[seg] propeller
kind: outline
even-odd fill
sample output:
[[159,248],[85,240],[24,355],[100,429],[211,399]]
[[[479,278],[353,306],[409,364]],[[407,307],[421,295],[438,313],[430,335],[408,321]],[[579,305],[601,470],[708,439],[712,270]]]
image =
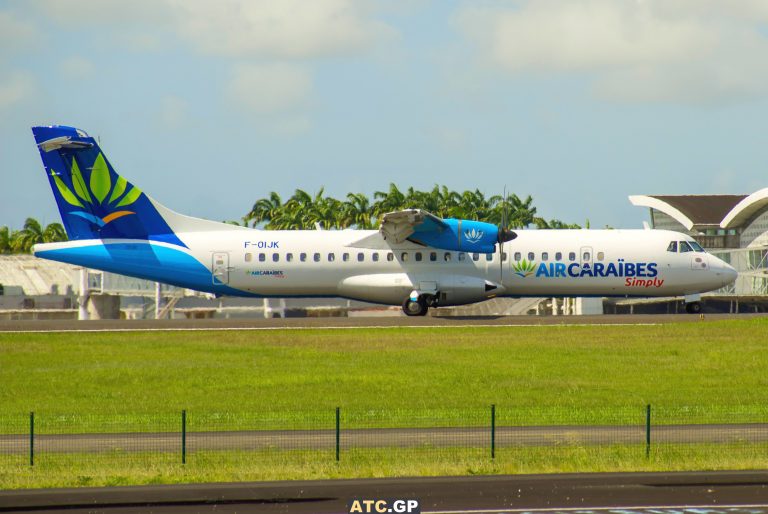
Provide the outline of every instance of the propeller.
[[500,283],[503,283],[503,264],[504,266],[503,258],[504,254],[503,249],[503,243],[510,241],[516,238],[517,234],[508,228],[508,222],[507,205],[508,207],[506,187],[504,185],[503,193],[502,216],[501,223],[498,228],[498,238],[497,236],[500,267]]

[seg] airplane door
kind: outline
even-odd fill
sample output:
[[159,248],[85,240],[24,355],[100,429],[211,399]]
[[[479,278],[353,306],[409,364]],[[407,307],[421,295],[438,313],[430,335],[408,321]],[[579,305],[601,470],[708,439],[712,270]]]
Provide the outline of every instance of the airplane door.
[[225,252],[214,252],[212,255],[212,276],[213,284],[220,285],[229,283],[229,273],[230,269],[229,264],[229,253]]

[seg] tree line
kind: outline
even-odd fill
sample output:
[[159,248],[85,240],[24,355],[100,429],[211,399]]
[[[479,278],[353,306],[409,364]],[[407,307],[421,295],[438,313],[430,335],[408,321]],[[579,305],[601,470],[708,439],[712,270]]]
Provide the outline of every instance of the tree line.
[[523,228],[531,226],[560,229],[581,228],[578,224],[569,224],[556,219],[547,220],[539,215],[530,195],[523,199],[514,194],[504,197],[500,195],[486,196],[479,190],[454,191],[444,186],[437,185],[426,191],[415,190],[412,186],[403,192],[394,184],[390,184],[388,191],[375,191],[372,199],[361,193],[350,193],[342,200],[324,194],[323,187],[314,196],[298,188],[290,198],[283,200],[277,192],[271,192],[268,196],[257,200],[248,214],[242,218],[243,225],[280,230],[321,228],[326,229],[342,229],[347,228],[370,229],[377,227],[380,218],[384,213],[411,208],[424,209],[439,217],[483,221],[500,225],[506,215],[506,225],[511,228]]
[[0,226],[0,254],[19,253],[30,253],[33,245],[39,243],[45,243],[67,241],[67,236],[64,227],[59,223],[52,223],[43,227],[39,221],[31,217],[26,219],[22,229],[18,230],[12,230],[5,226]]
[[[417,190],[411,187],[402,192],[395,184],[390,184],[388,190],[375,192],[372,199],[361,193],[350,193],[342,200],[325,195],[323,187],[314,196],[300,189],[284,201],[277,192],[272,192],[266,197],[257,199],[252,208],[242,219],[242,225],[268,229],[283,230],[315,229],[319,226],[324,229],[342,229],[346,228],[375,229],[384,213],[411,208],[424,209],[439,217],[483,221],[499,225],[506,216],[506,225],[511,228],[523,228],[528,227],[564,229],[581,228],[578,224],[569,224],[556,219],[547,220],[539,215],[530,195],[522,199],[513,193],[506,197],[500,195],[486,196],[479,190],[454,191],[444,186],[437,185],[426,191]],[[30,253],[33,244],[66,241],[66,233],[61,223],[52,223],[44,226],[35,218],[27,218],[22,229],[13,231],[6,226],[0,226],[0,254],[17,253]]]

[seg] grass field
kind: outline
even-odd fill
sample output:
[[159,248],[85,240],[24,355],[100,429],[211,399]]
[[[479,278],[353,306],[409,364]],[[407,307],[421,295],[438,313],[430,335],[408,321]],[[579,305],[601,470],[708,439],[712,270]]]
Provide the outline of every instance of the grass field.
[[350,409],[449,409],[496,405],[513,408],[559,406],[602,408],[648,404],[671,406],[706,405],[719,406],[768,405],[768,320],[754,320],[635,326],[448,328],[217,332],[144,332],[130,333],[0,334],[0,413],[48,412],[82,414],[146,414],[176,412],[183,408],[197,412],[318,411],[339,406]]
[[[655,422],[676,422],[676,413],[686,411],[686,422],[730,423],[738,413],[738,422],[765,422],[768,406],[768,319],[630,326],[527,327],[236,331],[232,332],[172,332],[25,334],[0,334],[0,424],[23,432],[29,410],[44,420],[61,414],[80,421],[74,424],[60,423],[57,432],[99,430],[105,419],[121,418],[121,430],[144,430],[151,419],[168,420],[175,428],[179,411],[186,408],[192,420],[221,419],[214,413],[246,413],[291,420],[294,428],[329,420],[336,405],[351,419],[375,420],[379,426],[429,426],[436,419],[459,425],[466,412],[475,412],[484,424],[489,404],[497,404],[500,422],[534,424],[641,422],[644,405],[654,404]],[[282,478],[542,471],[660,469],[701,469],[766,466],[766,457],[728,457],[728,452],[706,452],[679,459],[667,456],[645,461],[644,452],[620,453],[578,448],[548,456],[514,459],[503,456],[495,462],[456,455],[453,459],[413,453],[410,459],[378,458],[375,453],[337,463],[310,459],[281,467],[255,465],[252,459],[213,468],[199,460],[182,469],[177,463],[156,463],[137,471],[137,461],[100,456],[72,465],[73,456],[47,456],[34,470],[0,461],[0,487],[134,483]],[[606,456],[590,460],[590,451]]]

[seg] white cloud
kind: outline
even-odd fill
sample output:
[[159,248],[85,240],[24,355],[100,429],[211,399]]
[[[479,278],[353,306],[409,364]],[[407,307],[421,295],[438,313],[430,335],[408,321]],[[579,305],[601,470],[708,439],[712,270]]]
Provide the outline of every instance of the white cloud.
[[0,11],[0,54],[27,47],[32,44],[42,36],[35,26],[28,22],[19,18],[10,12],[6,11]]
[[187,101],[175,95],[168,95],[163,98],[161,102],[159,114],[160,120],[165,127],[172,128],[178,128],[186,121],[189,107]]
[[392,33],[392,29],[383,23],[371,18],[367,2],[356,0],[228,0],[213,2],[205,0],[169,0],[173,4],[178,33],[202,52],[219,55],[242,57],[301,58],[357,53],[371,46],[375,41]]
[[151,39],[147,31],[151,27],[158,27],[187,43],[201,53],[241,58],[307,58],[354,54],[368,49],[378,41],[395,33],[389,25],[375,19],[372,12],[376,6],[372,0],[185,0],[133,0],[129,2],[82,0],[38,0],[35,4],[41,13],[63,26],[76,27],[114,28],[118,42],[128,43],[131,48],[149,43],[154,47],[155,41]]
[[89,77],[95,70],[94,64],[89,60],[80,56],[71,56],[59,62],[59,68],[62,74],[68,78],[75,79],[84,79]]
[[288,111],[304,105],[309,98],[312,88],[312,80],[309,71],[303,67],[296,65],[275,63],[271,64],[243,64],[235,66],[231,82],[228,87],[229,98],[238,105],[244,106],[257,113],[274,113]]
[[24,101],[31,97],[36,89],[36,83],[33,77],[26,72],[16,71],[7,75],[4,80],[0,78],[0,110],[7,108]]
[[709,0],[538,0],[517,2],[509,7],[474,7],[462,9],[455,20],[463,34],[476,45],[478,52],[488,64],[514,74],[581,74],[591,78],[596,94],[618,100],[707,102],[740,99],[764,94],[768,87],[768,40],[764,31],[768,16],[768,2],[752,0],[733,0],[726,3]]

